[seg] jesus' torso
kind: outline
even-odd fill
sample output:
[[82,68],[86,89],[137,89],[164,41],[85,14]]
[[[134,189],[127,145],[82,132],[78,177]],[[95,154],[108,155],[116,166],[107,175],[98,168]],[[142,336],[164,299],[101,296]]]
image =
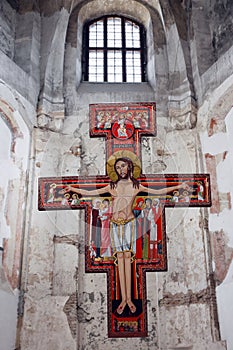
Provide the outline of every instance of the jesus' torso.
[[110,190],[110,194],[112,195],[113,202],[112,200],[113,212],[112,219],[115,221],[124,220],[128,221],[134,219],[134,214],[133,216],[132,208],[135,197],[139,191],[138,189],[133,187],[133,182],[129,179],[125,179],[127,180],[122,179],[117,183],[115,188]]

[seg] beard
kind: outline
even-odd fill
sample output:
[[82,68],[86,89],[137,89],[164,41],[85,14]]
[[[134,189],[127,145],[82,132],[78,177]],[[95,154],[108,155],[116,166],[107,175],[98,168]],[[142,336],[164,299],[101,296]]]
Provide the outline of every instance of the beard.
[[121,179],[129,179],[130,175],[129,170],[126,174],[125,173],[123,177],[121,174],[118,174],[119,181]]

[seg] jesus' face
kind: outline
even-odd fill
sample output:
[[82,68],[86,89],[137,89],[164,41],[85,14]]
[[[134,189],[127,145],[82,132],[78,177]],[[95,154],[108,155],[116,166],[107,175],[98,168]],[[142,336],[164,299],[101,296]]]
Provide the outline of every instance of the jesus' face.
[[125,162],[120,160],[118,161],[117,162],[115,166],[116,171],[118,174],[120,178],[128,178],[129,170],[129,168],[127,162]]

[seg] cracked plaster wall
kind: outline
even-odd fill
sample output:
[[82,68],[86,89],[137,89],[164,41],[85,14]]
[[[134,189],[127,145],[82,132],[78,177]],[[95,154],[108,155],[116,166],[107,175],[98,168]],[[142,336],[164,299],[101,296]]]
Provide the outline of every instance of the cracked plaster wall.
[[1,310],[0,317],[0,340],[2,349],[15,349],[17,318],[17,313],[19,297],[19,284],[21,273],[21,252],[25,226],[25,212],[27,197],[27,189],[26,185],[29,162],[30,146],[30,134],[26,124],[20,113],[22,107],[26,108],[19,95],[17,100],[9,87],[1,81],[0,86],[0,137],[1,141],[0,160],[1,164],[0,185],[0,261],[0,306]]
[[213,252],[213,263],[215,278],[218,285],[217,290],[217,299],[219,314],[220,326],[222,338],[227,340],[227,345],[230,350],[233,346],[233,341],[230,323],[233,311],[230,301],[230,296],[233,292],[233,242],[232,219],[233,215],[232,210],[232,194],[233,184],[232,180],[233,170],[233,159],[232,146],[233,126],[232,122],[233,118],[232,101],[233,92],[232,87],[232,76],[230,76],[205,102],[200,110],[201,141],[203,153],[206,157],[207,161],[207,168],[211,175],[213,190],[212,196],[213,198],[213,204],[210,210],[209,224],[211,235],[211,241]]

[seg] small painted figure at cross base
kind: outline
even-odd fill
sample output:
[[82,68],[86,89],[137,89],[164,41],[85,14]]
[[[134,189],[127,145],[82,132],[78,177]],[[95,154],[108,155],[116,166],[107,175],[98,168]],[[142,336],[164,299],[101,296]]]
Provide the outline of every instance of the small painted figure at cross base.
[[133,213],[133,204],[136,196],[141,192],[153,195],[165,194],[180,188],[187,189],[190,187],[185,183],[175,186],[158,189],[148,188],[142,185],[137,179],[141,173],[141,166],[140,161],[136,155],[129,151],[120,151],[113,154],[109,159],[107,163],[107,171],[112,182],[104,187],[90,191],[80,188],[69,186],[65,189],[65,192],[75,192],[83,196],[96,196],[107,193],[111,194],[112,200],[111,238],[115,259],[118,266],[121,297],[121,301],[116,311],[120,316],[127,305],[133,315],[136,311],[136,307],[132,301],[131,292],[131,264],[135,257],[136,249],[136,230],[135,217]]

